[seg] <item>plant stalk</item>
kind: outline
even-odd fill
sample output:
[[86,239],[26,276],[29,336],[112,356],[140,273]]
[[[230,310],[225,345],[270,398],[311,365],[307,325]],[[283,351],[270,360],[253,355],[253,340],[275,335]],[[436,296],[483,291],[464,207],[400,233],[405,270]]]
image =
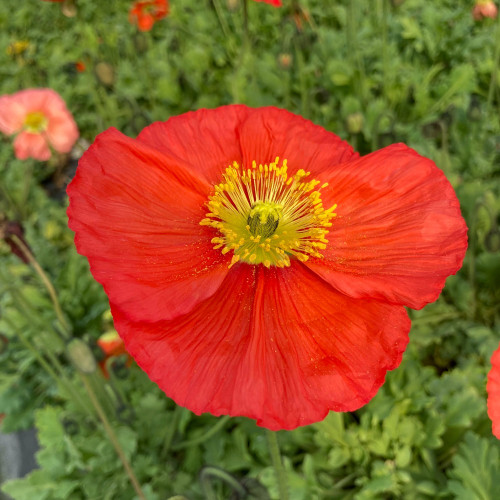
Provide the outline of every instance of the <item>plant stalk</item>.
[[272,464],[275,470],[280,500],[289,500],[287,479],[281,456],[276,432],[272,431],[266,429],[266,435]]
[[86,374],[80,374],[88,394],[93,405],[102,423],[106,433],[118,456],[123,466],[125,471],[129,478],[136,493],[140,500],[147,500],[126,456],[119,442],[115,433],[108,420],[106,415],[95,394]]

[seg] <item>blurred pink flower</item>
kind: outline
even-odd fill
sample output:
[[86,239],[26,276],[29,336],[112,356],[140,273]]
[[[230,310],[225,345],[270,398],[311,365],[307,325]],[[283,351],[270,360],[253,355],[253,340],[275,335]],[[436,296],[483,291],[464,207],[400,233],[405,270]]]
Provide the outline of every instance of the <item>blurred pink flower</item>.
[[76,141],[79,135],[77,126],[63,99],[54,90],[46,88],[36,88],[23,90],[11,95],[0,96],[0,131],[8,135],[17,134],[14,143],[15,156],[19,159],[25,159],[30,157],[42,161],[48,160],[51,156],[50,146],[59,153],[68,153]]
[[494,19],[497,18],[498,10],[495,4],[492,0],[477,0],[472,12],[473,18],[476,20],[481,20],[487,17]]

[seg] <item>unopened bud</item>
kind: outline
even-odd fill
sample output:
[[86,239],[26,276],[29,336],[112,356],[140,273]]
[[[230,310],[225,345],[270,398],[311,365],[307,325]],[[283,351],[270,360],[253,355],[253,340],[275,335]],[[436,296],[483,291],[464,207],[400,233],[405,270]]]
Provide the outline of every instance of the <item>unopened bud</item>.
[[112,87],[115,81],[115,71],[113,66],[107,62],[101,61],[95,65],[94,71],[97,79],[103,86],[108,87]]
[[96,370],[97,364],[90,347],[81,339],[74,338],[67,344],[66,348],[68,356],[74,366],[83,373],[90,374]]
[[7,244],[12,252],[26,264],[30,263],[25,250],[26,249],[30,252],[30,248],[24,238],[24,230],[19,222],[15,221],[0,220],[0,239],[3,239]]
[[359,133],[362,130],[364,122],[364,118],[362,114],[363,113],[357,112],[349,115],[348,114],[347,121],[347,128],[350,133],[355,134]]

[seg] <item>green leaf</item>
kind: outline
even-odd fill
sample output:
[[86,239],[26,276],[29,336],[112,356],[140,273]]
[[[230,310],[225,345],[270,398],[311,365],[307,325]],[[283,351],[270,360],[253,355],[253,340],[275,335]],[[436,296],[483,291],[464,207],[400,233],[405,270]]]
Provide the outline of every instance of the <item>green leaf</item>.
[[462,443],[457,454],[452,460],[453,468],[449,474],[451,479],[448,483],[448,487],[451,493],[455,494],[457,500],[491,500],[500,498],[500,468],[498,448],[491,445],[491,442],[470,432],[465,435],[464,443]]

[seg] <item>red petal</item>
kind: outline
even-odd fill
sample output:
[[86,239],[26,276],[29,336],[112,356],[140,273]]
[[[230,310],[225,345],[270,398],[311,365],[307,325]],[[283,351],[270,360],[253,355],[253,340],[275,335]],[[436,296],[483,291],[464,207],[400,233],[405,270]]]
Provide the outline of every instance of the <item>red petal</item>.
[[241,153],[238,130],[240,124],[252,110],[243,105],[232,105],[210,110],[204,109],[173,117],[165,122],[156,122],[145,128],[139,135],[137,139],[171,156],[181,158],[197,175],[213,184],[220,182],[222,173],[227,166],[235,161],[241,162]]
[[488,415],[492,422],[493,434],[500,440],[500,345],[492,356],[491,360],[492,368],[488,374],[487,387],[488,398],[487,402],[488,410]]
[[276,7],[280,7],[282,5],[281,0],[256,0],[254,1],[260,2],[264,2],[268,4],[272,5]]
[[434,163],[402,144],[396,144],[359,159],[337,167],[328,178],[329,186],[322,191],[324,207],[338,203],[337,214],[327,238],[329,242],[323,251],[324,259],[311,259],[306,263],[309,267],[340,291],[356,298],[375,298],[418,309],[437,299],[448,276],[457,272],[461,266],[467,246],[467,228],[461,215],[458,201],[452,187]]
[[68,189],[70,204],[68,211],[70,228],[76,233],[75,242],[79,253],[88,257],[93,275],[104,287],[112,303],[126,311],[132,319],[151,321],[173,317],[187,312],[200,301],[208,297],[217,289],[227,273],[228,257],[213,249],[210,240],[213,232],[199,224],[206,211],[204,207],[210,188],[173,160],[137,141],[124,136],[114,129],[109,129],[98,136],[93,144],[80,160],[76,176]]
[[350,299],[337,292],[295,260],[290,268],[282,269],[240,264],[233,268],[217,292],[190,313],[174,320],[154,323],[132,323],[120,311],[113,310],[116,328],[123,337],[128,350],[151,378],[174,400],[198,414],[203,412],[255,418],[258,424],[273,430],[294,428],[321,420],[330,410],[343,411],[355,410],[370,400],[384,381],[386,372],[398,366],[407,343],[410,323],[404,308],[374,301]]
[[301,168],[312,171],[313,176],[330,170],[333,165],[357,157],[351,147],[334,134],[299,116],[278,108],[268,107],[254,109],[241,105],[231,105],[209,110],[204,109],[171,118],[165,122],[157,122],[144,129],[139,135],[138,139],[172,156],[176,156],[186,161],[197,174],[212,183],[220,183],[222,171],[234,161],[250,166],[254,160],[258,163],[270,163],[278,156],[282,159],[287,159],[292,174]]
[[272,107],[253,109],[240,127],[240,141],[244,164],[251,164],[254,159],[258,164],[273,162],[277,155],[282,160],[287,159],[289,170],[293,175],[299,168],[311,172],[311,177],[323,176],[329,172],[335,165],[358,157],[350,145],[334,134],[298,115],[293,114],[285,110]]

